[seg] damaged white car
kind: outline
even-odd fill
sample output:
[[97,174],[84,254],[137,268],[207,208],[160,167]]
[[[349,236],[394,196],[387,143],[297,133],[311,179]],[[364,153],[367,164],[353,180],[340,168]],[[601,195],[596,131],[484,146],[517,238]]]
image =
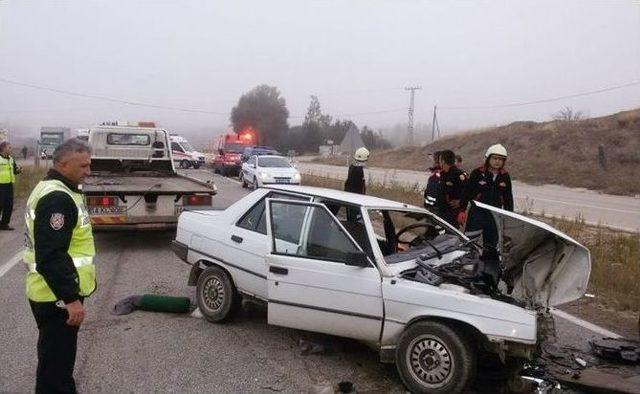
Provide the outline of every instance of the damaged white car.
[[492,261],[480,259],[480,248],[461,233],[424,209],[374,197],[321,188],[294,186],[275,186],[254,191],[225,210],[184,212],[180,217],[173,249],[180,258],[192,266],[188,284],[197,286],[196,297],[199,308],[208,320],[218,322],[228,319],[238,310],[243,296],[264,301],[268,304],[268,323],[276,325],[358,339],[378,348],[382,362],[394,362],[406,387],[413,392],[440,393],[461,392],[473,381],[479,353],[497,353],[502,358],[531,359],[541,341],[538,321],[548,307],[577,299],[585,293],[590,271],[590,255],[587,249],[566,235],[540,222],[478,203],[476,209],[490,209],[499,231],[499,260]]

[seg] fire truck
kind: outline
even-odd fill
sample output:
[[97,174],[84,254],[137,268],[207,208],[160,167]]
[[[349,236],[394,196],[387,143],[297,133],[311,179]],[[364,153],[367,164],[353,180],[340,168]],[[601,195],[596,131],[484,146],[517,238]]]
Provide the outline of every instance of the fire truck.
[[238,175],[240,171],[242,163],[241,159],[242,153],[246,147],[252,147],[256,145],[256,132],[249,128],[238,133],[227,133],[217,137],[213,144],[212,149],[216,154],[213,162],[214,172],[219,173],[225,176],[234,175]]

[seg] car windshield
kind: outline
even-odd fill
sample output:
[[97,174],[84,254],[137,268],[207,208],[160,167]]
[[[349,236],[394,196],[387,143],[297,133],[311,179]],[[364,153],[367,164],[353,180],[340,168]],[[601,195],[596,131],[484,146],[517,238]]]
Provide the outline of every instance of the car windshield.
[[434,217],[425,213],[395,210],[370,209],[368,212],[378,245],[387,263],[392,264],[414,259],[422,255],[430,255],[437,256],[454,251],[464,244],[465,239]]
[[273,168],[288,168],[292,166],[287,159],[279,157],[259,157],[258,162],[260,167]]

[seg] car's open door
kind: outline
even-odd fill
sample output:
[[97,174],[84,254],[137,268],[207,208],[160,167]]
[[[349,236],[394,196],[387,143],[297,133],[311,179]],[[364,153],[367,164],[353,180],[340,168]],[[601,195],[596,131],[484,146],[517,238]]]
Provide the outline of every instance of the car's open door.
[[383,317],[383,308],[380,273],[339,222],[323,204],[287,200],[267,199],[268,237],[271,243],[271,253],[267,256],[268,272],[268,322],[271,324],[376,342],[380,335]]

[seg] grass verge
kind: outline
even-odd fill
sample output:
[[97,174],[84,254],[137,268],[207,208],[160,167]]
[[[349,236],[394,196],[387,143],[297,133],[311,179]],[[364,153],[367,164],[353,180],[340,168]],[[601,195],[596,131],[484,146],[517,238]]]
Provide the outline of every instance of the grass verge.
[[23,166],[21,174],[17,175],[16,180],[14,193],[15,195],[15,199],[19,202],[27,199],[29,195],[37,183],[43,179],[46,173],[46,169],[42,167],[28,166]]
[[[573,220],[535,217],[536,219],[546,222],[580,242],[591,251],[592,269],[588,292],[595,294],[598,302],[613,309],[638,311],[640,306],[640,287],[636,284],[640,278],[640,234],[620,232],[601,227],[586,225],[582,218],[577,218]],[[367,183],[367,194],[375,196],[418,206],[422,206],[422,191],[416,187],[405,187],[390,180],[383,183]],[[315,186],[342,190],[344,181],[312,175],[304,175],[304,184],[308,186]]]

